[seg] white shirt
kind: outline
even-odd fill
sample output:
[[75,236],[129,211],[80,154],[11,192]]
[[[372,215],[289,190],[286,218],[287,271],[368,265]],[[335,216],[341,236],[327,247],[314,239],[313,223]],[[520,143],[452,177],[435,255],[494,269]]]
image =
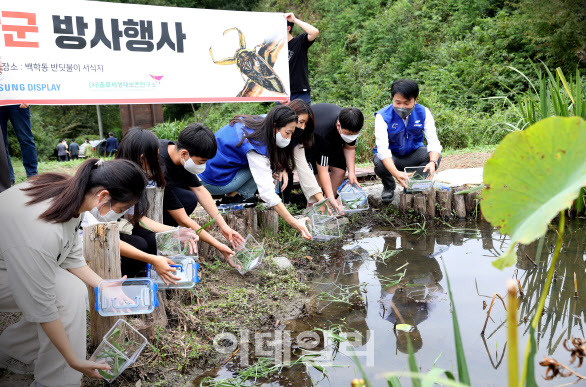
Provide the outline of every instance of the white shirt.
[[[377,151],[380,160],[384,160],[385,158],[392,157],[392,153],[389,148],[388,131],[387,132],[388,126],[381,114],[376,114],[375,121],[375,135]],[[443,149],[438,138],[434,119],[430,111],[427,107],[424,107],[426,116],[423,133],[427,141],[427,148],[428,152],[434,152],[441,153],[442,149]],[[406,126],[410,116],[403,120],[403,121]]]
[[[322,192],[321,188],[317,182],[316,178],[307,161],[305,154],[305,150],[302,144],[298,144],[294,149],[294,156],[296,169],[299,180],[300,185],[303,192],[307,200],[311,203],[311,197],[315,195]],[[290,184],[294,183],[291,180],[289,183]]]
[[249,150],[246,155],[251,173],[257,186],[260,198],[270,207],[273,207],[277,205],[282,201],[278,194],[275,191],[275,185],[273,179],[269,158],[260,154],[253,150]]

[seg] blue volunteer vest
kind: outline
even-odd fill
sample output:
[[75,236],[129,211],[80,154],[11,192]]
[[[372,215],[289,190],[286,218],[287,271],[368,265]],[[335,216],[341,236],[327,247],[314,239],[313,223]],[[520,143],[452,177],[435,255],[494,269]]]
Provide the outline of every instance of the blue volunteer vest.
[[[424,147],[424,125],[426,117],[425,108],[421,105],[415,103],[415,107],[408,119],[406,127],[402,118],[394,111],[392,105],[383,108],[375,113],[381,115],[387,124],[387,128],[389,144],[389,148],[394,155],[401,156],[405,156],[410,154],[420,147]],[[377,149],[375,147],[372,152],[377,153]]]
[[217,152],[213,159],[207,160],[205,172],[197,176],[207,184],[219,186],[224,186],[231,182],[239,170],[248,166],[248,162],[246,155],[250,150],[254,150],[262,155],[267,156],[267,151],[266,144],[260,144],[252,143],[245,139],[240,146],[238,146],[243,136],[252,132],[252,129],[247,128],[241,123],[237,123],[233,126],[227,125],[223,127],[215,133],[217,144]]

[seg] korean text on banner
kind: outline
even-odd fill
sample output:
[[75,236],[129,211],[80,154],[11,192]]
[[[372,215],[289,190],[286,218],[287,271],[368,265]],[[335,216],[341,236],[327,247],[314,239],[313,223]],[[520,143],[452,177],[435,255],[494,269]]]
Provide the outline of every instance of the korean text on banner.
[[226,11],[124,4],[90,1],[38,0],[0,1],[0,55],[4,70],[0,76],[0,105],[21,103],[54,105],[59,104],[100,104],[277,101],[288,101],[289,83],[286,21],[281,13]]

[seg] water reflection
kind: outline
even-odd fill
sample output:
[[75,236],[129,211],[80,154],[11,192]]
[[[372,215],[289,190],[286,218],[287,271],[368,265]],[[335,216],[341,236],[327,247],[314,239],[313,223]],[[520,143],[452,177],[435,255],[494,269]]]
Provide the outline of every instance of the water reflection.
[[[525,296],[521,299],[519,332],[521,347],[526,341],[530,322],[546,279],[548,263],[551,259],[557,235],[552,229],[542,241],[517,248],[517,265],[502,271],[493,268],[491,262],[507,247],[508,241],[486,222],[457,224],[453,229],[433,229],[423,233],[382,229],[366,231],[343,247],[330,252],[327,270],[315,277],[310,284],[312,294],[308,316],[287,322],[281,328],[292,331],[292,338],[298,332],[334,328],[342,332],[358,332],[358,339],[350,342],[359,351],[373,344],[375,364],[365,369],[374,386],[387,386],[386,382],[378,376],[388,371],[406,369],[407,337],[411,339],[421,371],[426,373],[433,365],[453,371],[456,363],[452,333],[452,308],[446,293],[445,264],[451,281],[470,373],[473,377],[473,384],[498,386],[506,384],[506,369],[503,365],[506,352],[506,313],[500,302],[493,307],[485,336],[479,336],[488,310],[483,308],[483,301],[489,302],[495,292],[505,296],[505,282],[512,277],[517,277]],[[573,337],[585,337],[584,326],[586,315],[586,233],[583,221],[569,226],[556,270],[556,277],[546,303],[546,309],[537,330],[537,362],[545,356],[553,356],[560,362],[569,363],[569,354],[562,346],[564,340]],[[324,348],[324,336],[320,331],[319,340],[310,343],[293,343],[294,348],[305,348],[309,344],[346,368],[336,368],[319,385],[339,386],[347,384],[357,374],[350,359],[338,354],[336,348]],[[298,370],[273,381],[280,385],[302,386],[311,385],[310,377],[319,381],[320,374],[311,370]],[[539,376],[545,373],[536,364],[536,375],[539,385],[556,385],[563,381],[545,381]],[[410,332],[395,331],[393,327],[401,321],[414,327]],[[578,296],[574,297],[574,272]],[[390,251],[386,260],[382,251]]]

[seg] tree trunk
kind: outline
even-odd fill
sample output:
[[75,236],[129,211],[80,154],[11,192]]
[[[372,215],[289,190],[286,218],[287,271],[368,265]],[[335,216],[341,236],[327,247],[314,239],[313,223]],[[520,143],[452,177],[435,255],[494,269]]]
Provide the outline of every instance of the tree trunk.
[[163,223],[163,203],[164,189],[157,187],[148,187],[146,190],[147,199],[149,203],[149,208],[145,216],[159,223]]
[[454,209],[456,213],[456,217],[462,219],[466,217],[466,213],[465,196],[461,194],[455,194],[458,192],[464,190],[460,187],[454,192],[453,199],[453,203]]
[[452,213],[452,190],[445,190],[441,189],[443,190],[438,190],[436,194],[437,198],[437,203],[439,203],[440,210],[440,214],[442,218],[447,219],[451,217]]
[[274,209],[271,209],[260,211],[259,218],[260,228],[262,232],[265,236],[276,236],[278,232],[278,224],[279,216]]
[[414,198],[414,209],[415,211],[423,216],[426,216],[427,202],[426,197],[422,194],[416,194]]
[[[84,255],[89,267],[104,279],[116,279],[121,278],[120,251],[120,241],[117,221],[108,223],[101,223],[94,225],[84,227],[83,238],[83,247]],[[95,296],[94,289],[89,288],[90,320],[91,345],[97,347],[101,342],[103,337],[108,331],[122,316],[108,317],[103,317],[94,309],[95,301]]]

